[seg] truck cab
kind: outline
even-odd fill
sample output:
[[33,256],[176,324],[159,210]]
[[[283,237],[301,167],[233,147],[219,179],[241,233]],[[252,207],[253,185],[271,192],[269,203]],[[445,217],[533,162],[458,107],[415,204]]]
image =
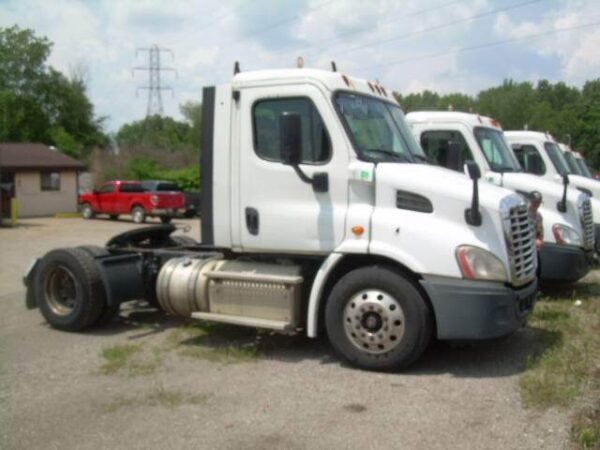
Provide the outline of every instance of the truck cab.
[[593,228],[586,227],[586,234],[591,233],[595,236],[595,249],[596,253],[600,252],[600,181],[571,172],[560,145],[554,140],[550,134],[536,131],[507,131],[505,135],[515,154],[522,158],[533,159],[537,160],[537,168],[533,173],[530,166],[525,165],[525,170],[541,179],[556,183],[563,183],[567,181],[572,188],[590,197],[591,213],[593,220]]
[[586,162],[581,153],[575,151],[571,149],[568,145],[559,143],[559,147],[562,151],[569,168],[569,173],[592,179],[594,178]]
[[[510,189],[519,194],[528,196],[533,192],[538,192],[542,199],[538,210],[543,224],[543,244],[540,249],[540,280],[546,283],[573,283],[587,274],[591,266],[594,237],[591,227],[590,199],[582,192],[544,180],[524,171],[506,141],[501,125],[493,119],[475,114],[456,112],[424,112],[408,113],[407,119],[415,136],[432,162],[462,172],[464,161],[473,159],[482,170],[483,177],[487,182]],[[541,169],[531,161],[530,169],[535,172]]]
[[[470,165],[470,177],[425,163],[426,157],[412,135],[401,110],[391,92],[380,85],[333,71],[293,69],[236,73],[230,83],[203,89],[201,244],[180,241],[167,226],[130,232],[113,238],[93,258],[104,283],[105,301],[109,305],[153,294],[164,311],[197,319],[265,328],[287,333],[304,333],[312,339],[325,332],[338,355],[354,365],[371,370],[390,370],[408,366],[422,354],[431,339],[484,339],[509,334],[524,324],[533,307],[537,288],[534,231],[526,202],[513,192],[488,183],[479,183],[479,168]],[[58,250],[40,259],[28,277],[29,305],[39,306],[48,322],[61,329],[83,329],[93,322],[92,315],[57,317],[51,306],[54,298],[44,288],[60,263],[76,274],[72,254]]]

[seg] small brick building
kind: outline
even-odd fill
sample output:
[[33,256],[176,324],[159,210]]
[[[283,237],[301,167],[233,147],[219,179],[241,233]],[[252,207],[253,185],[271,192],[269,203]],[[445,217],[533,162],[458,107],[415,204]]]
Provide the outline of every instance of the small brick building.
[[86,167],[80,162],[58,151],[43,144],[31,143],[0,143],[0,197],[2,216],[6,218],[10,215],[10,198],[16,198],[17,202],[18,214],[19,218],[52,215],[58,213],[77,212],[78,184],[78,173]]

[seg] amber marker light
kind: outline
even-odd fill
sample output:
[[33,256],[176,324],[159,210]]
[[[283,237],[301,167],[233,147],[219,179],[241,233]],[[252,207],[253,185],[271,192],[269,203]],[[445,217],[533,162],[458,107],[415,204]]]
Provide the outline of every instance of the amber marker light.
[[364,232],[365,231],[364,227],[360,226],[355,226],[351,228],[352,233],[357,236],[361,236]]

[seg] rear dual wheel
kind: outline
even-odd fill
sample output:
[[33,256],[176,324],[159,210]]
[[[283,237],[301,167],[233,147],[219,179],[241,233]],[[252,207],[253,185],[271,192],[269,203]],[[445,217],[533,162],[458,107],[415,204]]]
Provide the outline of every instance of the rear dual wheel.
[[61,330],[78,331],[91,326],[96,323],[103,313],[106,303],[106,293],[99,269],[93,256],[81,248],[67,248],[54,250],[45,255],[36,269],[33,284],[34,294],[41,312],[50,325]]
[[355,269],[342,277],[334,287],[326,305],[325,318],[327,333],[334,350],[344,359],[353,365],[370,370],[394,370],[406,367],[418,359],[427,347],[432,335],[432,320],[431,313],[423,296],[410,280],[390,268],[377,266]]

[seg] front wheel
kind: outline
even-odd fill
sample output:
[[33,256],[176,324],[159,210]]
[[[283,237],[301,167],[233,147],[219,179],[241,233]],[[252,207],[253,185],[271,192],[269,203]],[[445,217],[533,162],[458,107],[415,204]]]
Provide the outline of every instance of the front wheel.
[[94,212],[90,204],[88,203],[84,203],[81,207],[81,213],[83,218],[87,220],[88,219],[92,219],[94,216]]
[[326,306],[325,320],[328,337],[335,351],[344,359],[354,365],[367,370],[394,370],[406,367],[418,359],[427,347],[432,334],[432,324],[431,313],[424,298],[411,281],[390,268],[377,266],[372,266],[351,271],[339,280],[332,290]]
[[132,218],[135,224],[136,223],[144,223],[146,219],[146,214],[142,206],[134,206],[131,211]]

